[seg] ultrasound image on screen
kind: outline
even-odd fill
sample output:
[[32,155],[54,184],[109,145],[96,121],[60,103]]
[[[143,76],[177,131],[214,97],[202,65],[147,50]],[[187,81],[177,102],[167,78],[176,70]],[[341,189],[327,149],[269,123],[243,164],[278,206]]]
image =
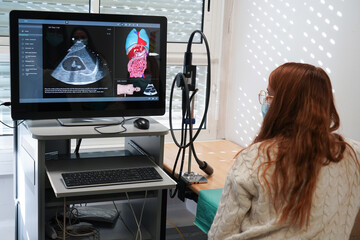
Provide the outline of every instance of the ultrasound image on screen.
[[84,85],[93,83],[98,81],[104,78],[109,74],[109,70],[106,62],[99,57],[96,53],[87,48],[83,41],[77,40],[71,47],[68,51],[68,53],[52,73],[51,76],[58,80],[71,85]]
[[44,94],[44,98],[75,97],[112,97],[116,92],[116,86],[112,78],[111,69],[113,65],[113,37],[113,28],[109,27],[104,27],[88,26],[80,27],[61,25],[44,25],[43,29],[44,59],[44,73],[43,78]]

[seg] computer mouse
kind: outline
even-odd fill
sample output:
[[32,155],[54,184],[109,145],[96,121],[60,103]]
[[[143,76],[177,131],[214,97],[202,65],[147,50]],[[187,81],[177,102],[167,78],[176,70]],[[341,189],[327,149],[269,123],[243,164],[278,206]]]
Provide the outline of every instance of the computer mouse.
[[139,129],[149,129],[150,123],[149,125],[149,120],[148,120],[145,118],[139,118],[137,119],[133,122],[135,127]]

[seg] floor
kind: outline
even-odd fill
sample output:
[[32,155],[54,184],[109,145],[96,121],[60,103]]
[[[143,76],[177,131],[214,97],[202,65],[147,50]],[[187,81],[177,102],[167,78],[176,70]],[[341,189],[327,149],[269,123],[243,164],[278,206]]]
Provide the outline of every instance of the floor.
[[200,229],[193,224],[195,220],[196,207],[196,203],[191,200],[187,200],[184,202],[181,201],[176,197],[172,199],[168,197],[167,222],[166,240],[207,240],[207,235],[203,233]]
[[[167,229],[166,234],[166,240],[203,240],[207,239],[206,235],[193,224],[194,220],[195,220],[196,204],[191,200],[184,202],[175,197],[174,199],[168,198],[167,222],[166,225]],[[15,239],[15,216],[13,194],[13,182],[12,175],[0,175],[0,210],[1,214],[0,221],[0,225],[1,239],[8,240]]]

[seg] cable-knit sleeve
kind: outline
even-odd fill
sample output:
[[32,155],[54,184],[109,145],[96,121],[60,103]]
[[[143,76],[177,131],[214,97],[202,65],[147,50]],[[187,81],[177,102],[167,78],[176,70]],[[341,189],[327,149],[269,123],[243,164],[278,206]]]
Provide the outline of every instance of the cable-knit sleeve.
[[254,158],[254,151],[246,149],[237,158],[228,174],[218,208],[217,212],[208,235],[208,239],[215,240],[223,240],[230,236],[241,232],[241,225],[245,216],[251,207],[251,202],[252,198],[257,191],[251,177],[253,172],[252,165]]

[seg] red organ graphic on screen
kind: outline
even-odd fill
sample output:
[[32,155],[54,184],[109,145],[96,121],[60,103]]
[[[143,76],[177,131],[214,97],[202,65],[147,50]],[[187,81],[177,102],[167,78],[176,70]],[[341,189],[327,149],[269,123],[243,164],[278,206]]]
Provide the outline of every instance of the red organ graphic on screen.
[[147,67],[147,57],[149,53],[149,44],[150,40],[145,30],[143,29],[137,31],[134,27],[127,36],[125,45],[126,53],[129,59],[128,65],[127,67],[130,74],[130,78],[144,78],[144,72]]

